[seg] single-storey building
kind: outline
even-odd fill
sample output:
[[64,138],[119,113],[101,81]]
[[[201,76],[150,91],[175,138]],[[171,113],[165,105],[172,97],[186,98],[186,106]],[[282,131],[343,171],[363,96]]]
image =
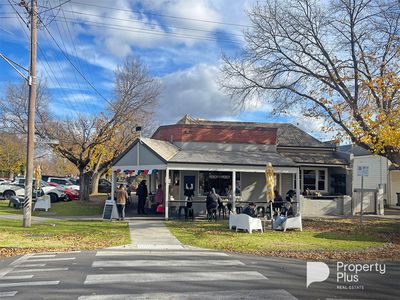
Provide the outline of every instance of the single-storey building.
[[[357,175],[357,170],[359,166],[367,166],[369,170],[368,174],[369,175],[363,178],[363,188],[371,193],[375,194],[381,192],[387,207],[391,207],[395,208],[400,206],[400,169],[395,167],[387,158],[374,154],[367,150],[359,146],[353,145],[344,145],[338,147],[338,151],[340,151],[347,154],[350,162],[351,169],[353,169],[350,187],[352,194],[361,189],[361,177]],[[376,209],[373,204],[371,206],[371,211]]]
[[295,189],[298,200],[302,191],[323,195],[345,195],[349,161],[338,153],[335,145],[323,143],[292,124],[284,123],[264,123],[213,121],[193,118],[187,115],[175,124],[160,126],[151,137],[137,139],[114,163],[112,168],[113,190],[116,184],[116,178],[119,173],[145,172],[148,177],[150,191],[154,191],[159,183],[163,185],[165,196],[165,219],[169,218],[169,209],[178,206],[180,201],[185,199],[185,191],[190,185],[194,190],[195,210],[200,211],[205,208],[204,201],[209,189],[214,188],[223,197],[231,199],[235,202],[246,201],[265,202],[265,167],[268,162],[272,163],[274,169],[276,188],[284,198],[287,191]]

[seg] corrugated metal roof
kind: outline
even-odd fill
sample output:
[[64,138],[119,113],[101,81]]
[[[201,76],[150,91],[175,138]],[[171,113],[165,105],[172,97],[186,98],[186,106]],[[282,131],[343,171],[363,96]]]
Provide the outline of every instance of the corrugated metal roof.
[[373,155],[371,152],[359,146],[355,145],[343,145],[338,147],[338,150],[342,152],[349,153],[350,153],[356,156],[360,156]]
[[164,160],[169,161],[174,155],[180,151],[180,149],[171,143],[165,141],[153,139],[145,138],[141,138],[142,142],[144,143],[150,148],[164,159]]
[[217,164],[251,165],[264,165],[268,162],[270,162],[275,166],[296,166],[296,164],[290,159],[283,156],[278,153],[272,152],[261,152],[221,151],[210,150],[210,151],[182,150],[169,160],[169,162],[182,163],[194,163]]
[[339,156],[337,153],[329,151],[295,151],[291,152],[279,152],[284,156],[292,160],[297,163],[302,164],[319,164],[324,165],[322,164],[329,165],[347,165],[350,163],[344,158]]

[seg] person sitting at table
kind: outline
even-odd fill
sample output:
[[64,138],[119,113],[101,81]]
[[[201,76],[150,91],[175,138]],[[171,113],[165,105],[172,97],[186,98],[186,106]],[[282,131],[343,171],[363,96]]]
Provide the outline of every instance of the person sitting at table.
[[284,203],[281,210],[279,214],[276,218],[274,222],[274,228],[277,229],[282,229],[281,225],[287,220],[287,218],[293,217],[294,215],[291,203],[287,201],[287,202]]
[[274,190],[275,198],[274,197],[273,208],[275,212],[276,212],[281,209],[284,201],[281,195],[280,195],[278,190]]
[[251,217],[257,217],[256,210],[256,204],[253,202],[252,202],[248,204],[243,211],[243,213],[249,215]]
[[212,188],[208,195],[207,194],[206,205],[209,221],[212,217],[214,213],[216,219],[216,214],[218,205],[218,201],[221,201],[221,197],[216,193],[214,188]]
[[292,202],[294,198],[295,194],[296,196],[296,191],[295,191],[292,189],[290,189],[286,194],[286,201]]

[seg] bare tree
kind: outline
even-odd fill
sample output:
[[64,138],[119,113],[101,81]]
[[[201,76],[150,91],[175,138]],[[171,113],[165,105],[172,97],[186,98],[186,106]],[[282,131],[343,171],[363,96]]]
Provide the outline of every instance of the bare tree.
[[235,58],[224,57],[223,74],[221,81],[222,88],[242,106],[252,99],[268,99],[274,106],[274,112],[279,113],[301,109],[305,115],[326,119],[329,129],[342,131],[355,143],[373,152],[386,157],[396,164],[400,166],[400,110],[399,91],[400,83],[399,72],[400,50],[399,43],[400,9],[399,2],[394,0],[331,0],[327,1],[305,0],[267,0],[256,5],[249,14],[253,26],[245,34],[246,47],[241,55]]
[[[99,176],[105,172],[104,168],[110,167],[112,161],[137,137],[134,131],[135,126],[143,123],[150,118],[160,92],[160,86],[156,79],[151,77],[146,67],[139,61],[129,57],[123,66],[117,68],[115,75],[115,99],[108,102],[104,111],[97,115],[90,115],[79,114],[77,118],[69,120],[57,120],[49,118],[46,108],[48,103],[48,97],[38,96],[36,135],[46,139],[57,140],[59,143],[49,145],[54,151],[71,162],[78,168],[80,177],[80,200],[89,200],[89,181],[94,177],[94,181],[98,180]],[[7,118],[6,123],[19,132],[26,132],[26,117],[27,97],[24,99],[25,92],[15,86],[9,86],[7,98],[0,101],[0,116]]]

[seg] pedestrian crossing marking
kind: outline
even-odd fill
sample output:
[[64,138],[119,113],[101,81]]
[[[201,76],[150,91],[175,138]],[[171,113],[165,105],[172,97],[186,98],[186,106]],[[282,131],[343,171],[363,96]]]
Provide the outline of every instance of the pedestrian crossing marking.
[[18,292],[19,291],[11,291],[7,292],[0,292],[0,298],[5,297],[11,297],[15,296]]
[[30,279],[35,275],[21,275],[17,276],[6,276],[1,278],[0,280],[15,280],[26,279]]
[[39,286],[54,285],[58,285],[60,281],[35,281],[31,282],[25,282],[7,283],[0,283],[0,288],[5,287],[10,287],[29,286]]
[[219,280],[236,281],[268,280],[265,276],[255,271],[238,271],[234,272],[191,272],[169,273],[135,273],[113,274],[87,275],[84,285],[130,282],[141,283],[158,282],[173,281],[171,282],[183,281],[187,282],[192,281],[215,281]]
[[246,290],[231,290],[207,292],[196,292],[174,293],[169,292],[165,293],[154,293],[107,295],[91,295],[78,297],[78,300],[118,300],[122,299],[127,300],[142,300],[146,299],[169,300],[184,300],[188,299],[195,300],[237,300],[248,299],[256,300],[260,299],[273,300],[279,299],[280,300],[296,300],[298,299],[287,291],[282,289],[278,289]]
[[17,265],[16,267],[18,268],[31,267],[43,267],[47,265],[45,264],[25,264],[21,265]]
[[44,268],[42,269],[27,269],[15,270],[11,273],[17,273],[34,272],[42,272],[59,271],[66,271],[69,269],[67,268]]
[[245,264],[237,260],[122,260],[109,260],[105,261],[97,261],[93,262],[92,267],[146,267],[172,267],[203,266],[237,266]]
[[29,259],[29,262],[45,262],[58,261],[75,260],[75,258],[48,258],[38,259],[34,258],[36,259]]
[[198,251],[166,251],[142,251],[138,250],[140,251],[98,251],[95,256],[120,256],[145,255],[149,255],[153,257],[158,256],[162,257],[171,256],[175,256],[179,257],[186,256],[228,256],[228,254],[219,252],[214,252],[210,251],[206,252]]

